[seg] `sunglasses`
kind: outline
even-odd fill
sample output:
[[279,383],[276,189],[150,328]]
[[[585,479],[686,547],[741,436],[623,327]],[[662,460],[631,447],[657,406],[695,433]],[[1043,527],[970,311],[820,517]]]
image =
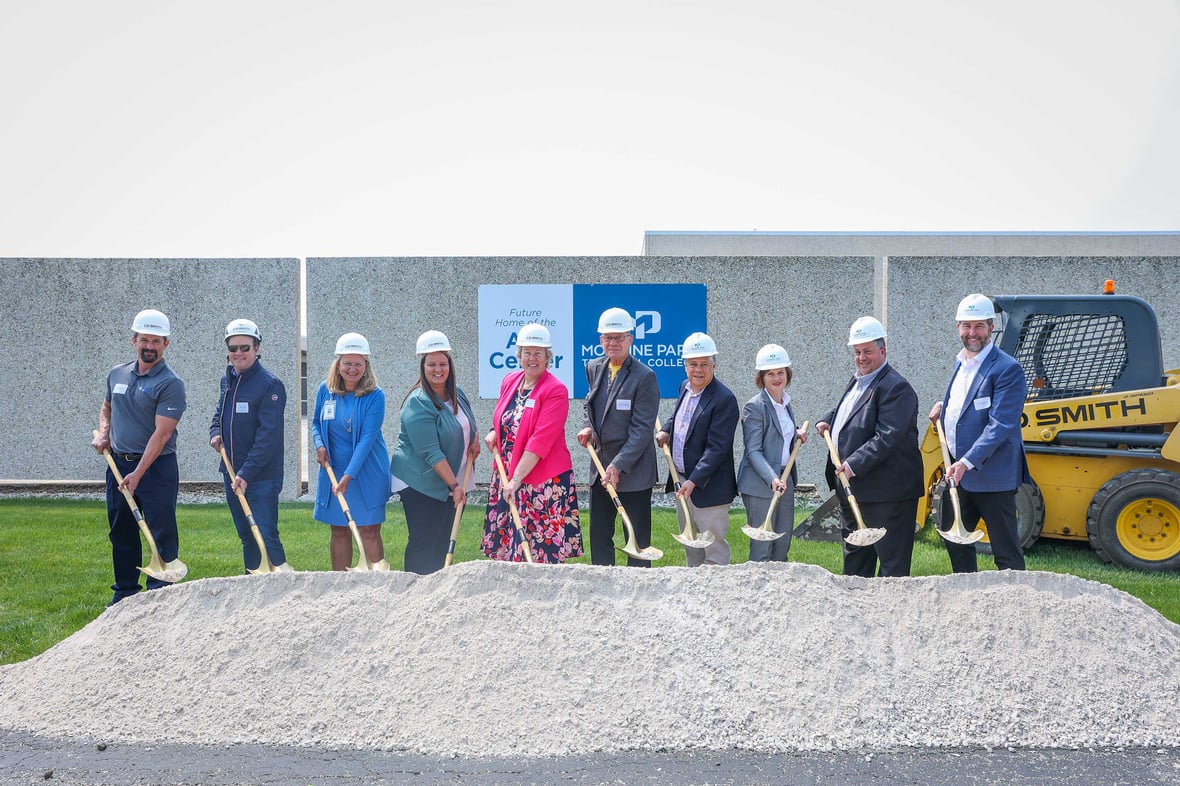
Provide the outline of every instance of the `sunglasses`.
[[241,352],[247,352],[253,349],[253,344],[244,344],[242,345],[227,345],[227,349],[230,353]]

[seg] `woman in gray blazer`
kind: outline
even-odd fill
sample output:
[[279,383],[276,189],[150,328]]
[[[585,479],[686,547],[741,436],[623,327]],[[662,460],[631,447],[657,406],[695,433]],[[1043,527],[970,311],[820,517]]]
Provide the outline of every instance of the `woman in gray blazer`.
[[778,344],[767,344],[757,352],[755,383],[760,392],[744,405],[741,421],[744,441],[744,452],[739,468],[737,482],[747,513],[748,526],[756,528],[762,526],[775,491],[783,491],[772,524],[774,531],[783,536],[773,541],[751,540],[749,561],[786,561],[794,525],[794,490],[797,479],[797,469],[793,466],[787,483],[779,479],[796,441],[806,442],[806,433],[797,427],[789,395],[785,392],[792,379],[791,362],[787,351]]

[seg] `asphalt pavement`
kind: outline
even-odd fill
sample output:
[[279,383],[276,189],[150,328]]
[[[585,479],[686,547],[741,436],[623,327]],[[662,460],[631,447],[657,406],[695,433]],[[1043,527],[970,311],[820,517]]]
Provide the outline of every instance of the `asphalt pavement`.
[[1180,749],[1066,750],[910,750],[872,753],[800,753],[774,756],[743,752],[633,752],[560,757],[506,759],[461,757],[439,758],[407,753],[250,746],[131,745],[113,742],[65,741],[0,731],[0,783],[71,786],[176,785],[353,786],[379,784],[494,786],[523,786],[527,784],[569,784],[579,786],[615,784],[731,785],[846,786],[885,784],[974,786],[981,783],[1026,786],[1172,786],[1180,782]]

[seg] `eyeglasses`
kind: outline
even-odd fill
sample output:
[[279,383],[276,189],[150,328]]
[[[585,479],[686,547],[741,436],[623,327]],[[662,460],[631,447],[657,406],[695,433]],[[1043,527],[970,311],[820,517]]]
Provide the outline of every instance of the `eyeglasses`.
[[630,334],[600,334],[601,343],[605,344],[609,343],[618,344],[624,343],[630,336]]
[[247,352],[253,349],[253,344],[245,344],[243,345],[227,345],[227,348],[230,353],[241,352]]

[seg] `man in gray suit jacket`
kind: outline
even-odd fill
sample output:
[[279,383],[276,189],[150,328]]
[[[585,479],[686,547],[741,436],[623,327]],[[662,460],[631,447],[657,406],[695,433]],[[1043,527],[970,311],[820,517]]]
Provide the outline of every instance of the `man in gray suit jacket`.
[[[601,315],[598,328],[604,355],[587,363],[586,371],[589,389],[585,402],[583,427],[576,436],[581,446],[594,445],[605,468],[605,480],[613,485],[635,531],[636,543],[640,550],[651,545],[651,491],[658,478],[653,434],[660,396],[657,378],[652,370],[631,355],[634,319],[622,308],[610,308]],[[591,560],[594,565],[615,565],[614,536],[617,510],[592,464],[590,499],[590,540]],[[628,557],[628,565],[648,567],[651,562]]]

